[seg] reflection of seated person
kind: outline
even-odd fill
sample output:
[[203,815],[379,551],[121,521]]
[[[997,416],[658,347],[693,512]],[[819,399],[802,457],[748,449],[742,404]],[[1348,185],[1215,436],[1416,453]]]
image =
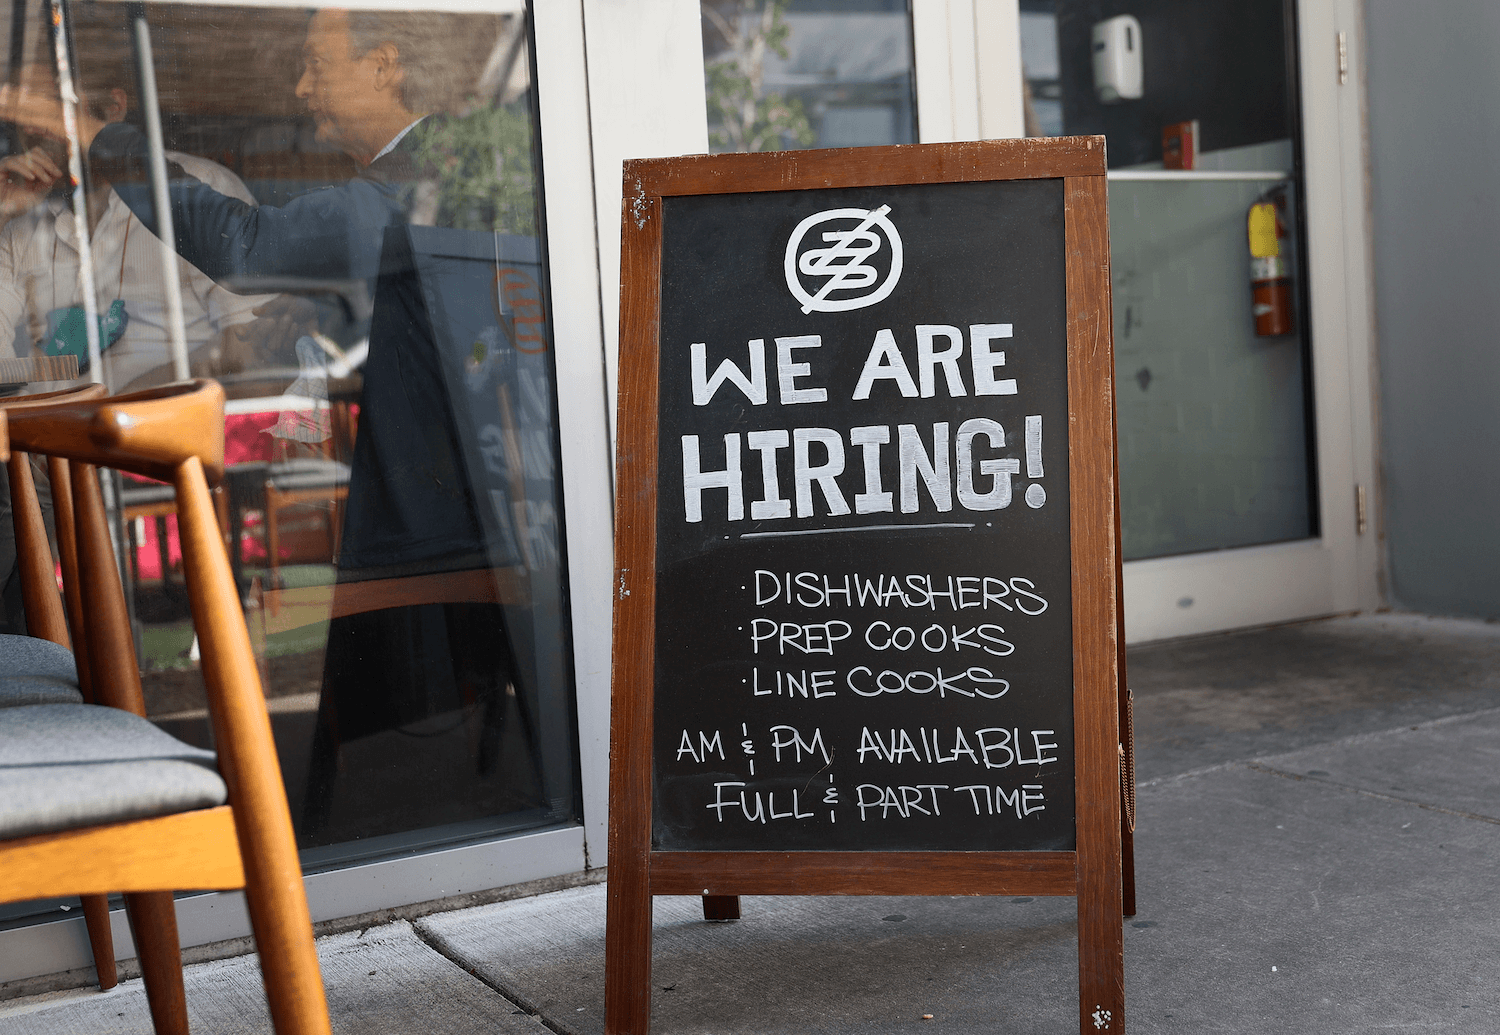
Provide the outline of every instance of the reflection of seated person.
[[[28,151],[0,159],[0,215],[8,220],[0,236],[0,347],[12,335],[15,356],[74,354],[83,369],[88,365],[87,329],[83,306],[80,260],[71,194],[67,187],[67,147],[61,141],[38,135],[23,139]],[[107,181],[95,175],[88,189],[89,241],[103,355],[102,380],[114,392],[173,380],[167,300],[162,279],[164,246],[126,206]],[[275,298],[269,295],[237,295],[216,284],[191,264],[177,260],[186,342],[193,374],[234,373],[263,363],[282,342],[271,340],[282,328],[273,320],[257,321],[256,310]],[[205,159],[168,151],[169,158],[221,192],[253,204],[253,197],[231,172]],[[95,117],[114,121],[125,114],[127,98],[124,88],[99,81],[85,84],[84,102]],[[22,74],[30,78],[51,75],[42,65],[30,65]]]
[[[84,372],[89,364],[86,317],[72,195],[68,185],[66,144],[38,134],[21,138],[25,151],[0,160],[0,356],[76,355]],[[86,196],[103,381],[114,392],[174,381],[168,306],[162,278],[164,246],[125,205],[106,180],[94,176]],[[194,267],[175,258],[191,372],[200,376],[237,372],[269,361],[290,337],[277,319],[257,317],[257,311],[275,300],[273,295],[237,295],[219,286]],[[0,478],[0,596],[12,632],[23,631],[8,482]],[[128,70],[94,63],[86,76],[83,101],[97,118],[120,119],[126,112]],[[206,159],[170,152],[174,160],[226,194],[254,203],[243,183],[229,171]],[[25,67],[23,81],[56,90],[51,70],[42,63]],[[47,523],[51,525],[50,486],[41,465],[34,465],[34,475]],[[57,387],[36,384],[25,391]]]

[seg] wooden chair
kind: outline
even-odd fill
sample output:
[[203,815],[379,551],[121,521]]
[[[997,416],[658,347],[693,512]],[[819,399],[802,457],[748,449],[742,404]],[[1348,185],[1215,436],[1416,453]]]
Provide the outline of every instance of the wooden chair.
[[[0,708],[33,704],[94,702],[85,659],[73,656],[69,624],[77,631],[82,629],[81,601],[77,592],[76,552],[71,519],[71,500],[66,460],[49,458],[49,479],[56,488],[53,504],[58,517],[59,552],[70,591],[66,619],[55,588],[53,565],[45,523],[37,499],[31,468],[25,454],[15,453],[7,462],[14,531],[28,636],[0,635]],[[84,895],[82,904],[100,989],[107,990],[119,983],[105,895]],[[64,390],[0,400],[0,410],[93,400],[106,395],[103,385],[90,384]]]
[[[77,651],[98,704],[46,704],[0,710],[0,903],[57,895],[125,892],[156,1032],[186,1032],[187,1020],[172,890],[244,888],[276,1032],[328,1034],[329,1025],[295,842],[261,686],[207,486],[223,474],[223,392],[214,382],[197,381],[110,399],[11,407],[5,411],[10,446],[67,461],[70,511],[59,509],[60,549],[66,552],[65,520],[75,529],[79,613],[90,619]],[[96,463],[170,482],[175,486],[184,568],[199,644],[217,755],[182,744],[145,720],[139,673],[95,470]]]

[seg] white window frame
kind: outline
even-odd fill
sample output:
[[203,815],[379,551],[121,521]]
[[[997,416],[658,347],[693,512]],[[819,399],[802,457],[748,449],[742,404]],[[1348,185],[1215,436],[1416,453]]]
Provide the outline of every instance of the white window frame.
[[1024,135],[1018,0],[912,0],[912,13],[918,135],[923,143],[1019,137]]

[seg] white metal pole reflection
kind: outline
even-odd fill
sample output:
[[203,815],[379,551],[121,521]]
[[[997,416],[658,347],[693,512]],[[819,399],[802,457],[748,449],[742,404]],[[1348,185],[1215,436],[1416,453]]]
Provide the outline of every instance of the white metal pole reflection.
[[79,97],[73,78],[67,42],[66,0],[54,0],[51,6],[52,34],[66,137],[69,145],[69,173],[73,186],[72,203],[79,260],[79,283],[85,316],[89,368],[87,377],[95,383],[103,383],[96,288],[93,274],[86,195],[83,173],[83,156],[78,133],[77,112]]
[[171,355],[175,380],[186,380],[190,376],[174,228],[169,196],[159,102],[149,31],[143,4],[131,4],[128,9],[140,85],[140,99],[148,140],[149,164],[158,237],[167,245],[160,250]]

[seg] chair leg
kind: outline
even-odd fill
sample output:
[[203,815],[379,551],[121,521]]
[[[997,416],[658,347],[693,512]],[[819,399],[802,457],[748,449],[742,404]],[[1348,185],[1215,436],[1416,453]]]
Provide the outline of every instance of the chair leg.
[[267,562],[269,574],[268,585],[270,589],[280,589],[279,531],[276,516],[281,505],[280,496],[269,482],[265,488],[265,498],[263,522],[265,547],[267,554]]
[[173,897],[170,892],[126,894],[126,901],[156,1035],[188,1035],[188,1020],[183,982],[181,958]]
[[171,586],[170,573],[170,547],[168,537],[168,525],[165,515],[157,515],[153,517],[161,575],[163,595],[169,595]]
[[103,895],[83,895],[81,900],[100,989],[107,990],[117,986],[118,978],[109,914],[107,897]]

